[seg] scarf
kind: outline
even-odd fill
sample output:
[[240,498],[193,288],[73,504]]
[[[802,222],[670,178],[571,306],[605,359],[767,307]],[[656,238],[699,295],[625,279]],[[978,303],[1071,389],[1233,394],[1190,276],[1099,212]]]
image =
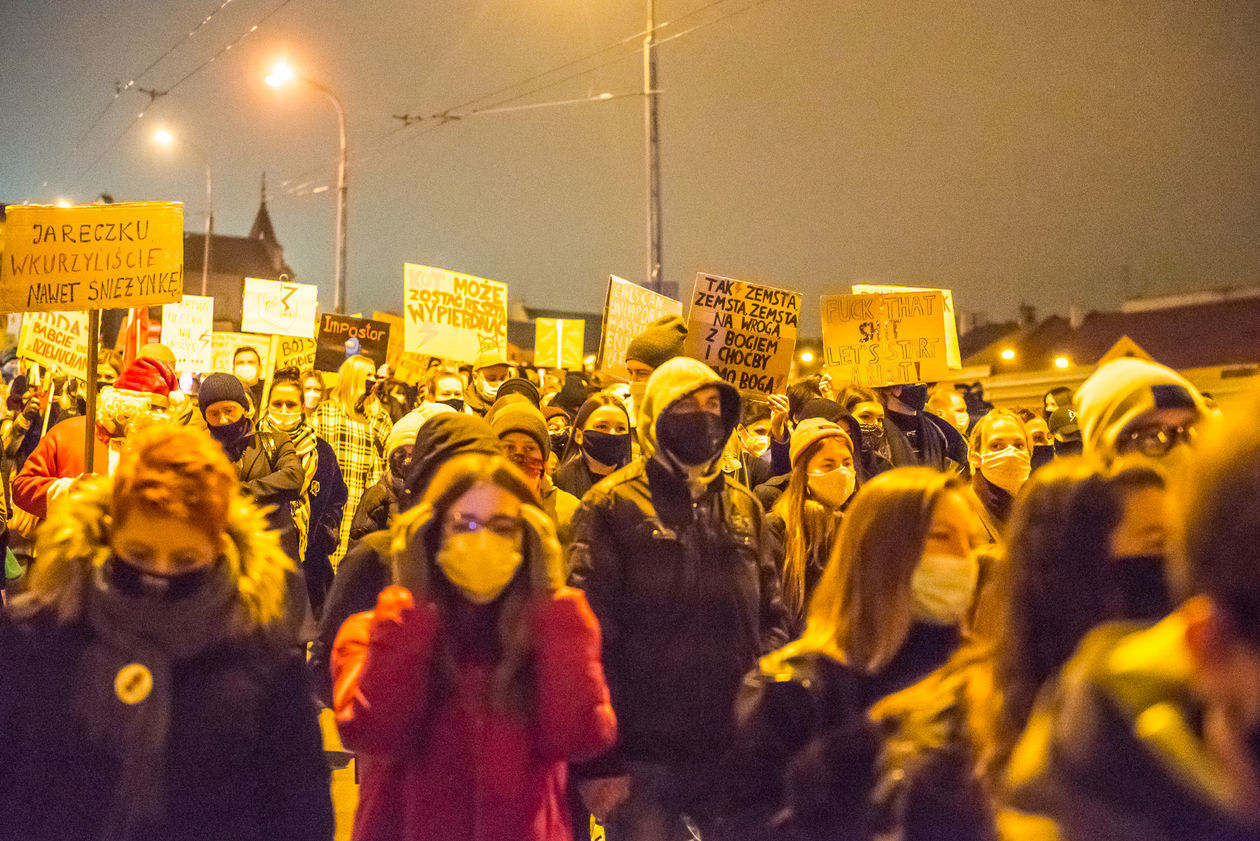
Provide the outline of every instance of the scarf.
[[280,429],[268,416],[262,423],[267,430],[274,434],[283,433],[289,437],[301,461],[304,471],[304,478],[299,498],[289,503],[299,542],[298,563],[305,560],[308,544],[310,526],[311,506],[310,494],[318,467],[317,435],[304,418],[291,430]]
[[174,668],[240,632],[247,626],[239,609],[236,587],[221,562],[217,571],[197,591],[177,600],[162,600],[124,593],[109,584],[103,567],[96,569],[86,608],[86,617],[94,635],[80,664],[74,708],[90,743],[102,745],[120,761],[113,805],[102,820],[102,838],[128,838],[139,828],[161,822],[165,816],[166,791],[165,786],[166,752],[172,717]]

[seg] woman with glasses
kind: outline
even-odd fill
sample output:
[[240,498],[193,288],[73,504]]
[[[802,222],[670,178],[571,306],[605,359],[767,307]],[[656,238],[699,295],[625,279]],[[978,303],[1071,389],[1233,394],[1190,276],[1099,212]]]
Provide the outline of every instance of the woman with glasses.
[[564,801],[566,763],[600,754],[615,742],[615,722],[602,669],[598,626],[581,592],[564,587],[564,568],[555,530],[522,474],[502,457],[470,454],[455,457],[440,469],[417,505],[398,517],[394,525],[393,584],[381,593],[375,610],[350,617],[338,634],[333,656],[334,700],[343,741],[362,758],[360,801],[354,828],[354,838],[438,839],[471,838],[564,841],[572,837]]

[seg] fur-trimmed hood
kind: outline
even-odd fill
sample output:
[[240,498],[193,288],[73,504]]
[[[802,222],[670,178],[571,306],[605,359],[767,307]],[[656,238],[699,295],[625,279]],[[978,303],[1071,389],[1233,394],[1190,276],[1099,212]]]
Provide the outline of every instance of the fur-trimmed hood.
[[[92,586],[92,576],[110,557],[109,535],[112,486],[108,479],[97,477],[77,481],[67,494],[53,505],[49,518],[41,525],[36,536],[37,563],[33,564],[25,591],[10,605],[15,615],[22,617],[49,610],[61,624],[76,621],[83,616],[86,594]],[[243,614],[255,628],[270,629],[285,620],[286,574],[294,571],[294,565],[281,548],[277,534],[269,530],[264,512],[238,492],[230,503],[222,554],[236,588]]]

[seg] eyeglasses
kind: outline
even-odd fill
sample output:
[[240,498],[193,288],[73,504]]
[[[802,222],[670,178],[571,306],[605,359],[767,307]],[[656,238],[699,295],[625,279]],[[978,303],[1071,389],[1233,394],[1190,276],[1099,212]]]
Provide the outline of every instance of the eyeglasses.
[[523,528],[523,519],[502,515],[496,515],[484,521],[478,518],[459,515],[454,515],[446,519],[444,526],[444,532],[448,535],[475,533],[483,529],[487,529],[493,533],[506,538],[516,538],[521,535]]
[[1166,454],[1175,446],[1182,444],[1190,445],[1197,437],[1197,427],[1193,424],[1183,424],[1176,426],[1156,424],[1125,432],[1120,435],[1116,442],[1117,452],[1122,453],[1138,452],[1149,457],[1157,457]]

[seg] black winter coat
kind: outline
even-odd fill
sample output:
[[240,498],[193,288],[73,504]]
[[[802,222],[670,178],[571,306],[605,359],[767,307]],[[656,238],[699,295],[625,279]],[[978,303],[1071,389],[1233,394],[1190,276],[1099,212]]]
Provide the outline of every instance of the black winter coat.
[[588,492],[576,517],[571,555],[572,585],[582,588],[601,626],[604,666],[618,719],[620,743],[611,753],[583,770],[592,775],[619,773],[624,760],[658,763],[680,769],[705,768],[727,749],[733,728],[733,703],[743,675],[754,666],[759,656],[786,643],[786,617],[774,564],[765,552],[763,511],[750,491],[719,476],[694,504],[686,487],[657,462],[640,459],[605,479]]
[[390,521],[399,510],[399,500],[390,484],[388,471],[372,486],[363,495],[354,514],[350,530],[350,546],[352,547],[367,534],[388,529]]
[[[174,668],[170,734],[166,752],[167,820],[132,836],[127,841],[316,841],[333,838],[328,769],[308,683],[299,658],[254,638],[226,642]],[[0,838],[25,841],[97,841],[120,774],[120,761],[108,750],[90,740],[74,708],[77,667],[94,635],[86,623],[60,627],[40,618],[16,626],[0,616],[0,733]]]

